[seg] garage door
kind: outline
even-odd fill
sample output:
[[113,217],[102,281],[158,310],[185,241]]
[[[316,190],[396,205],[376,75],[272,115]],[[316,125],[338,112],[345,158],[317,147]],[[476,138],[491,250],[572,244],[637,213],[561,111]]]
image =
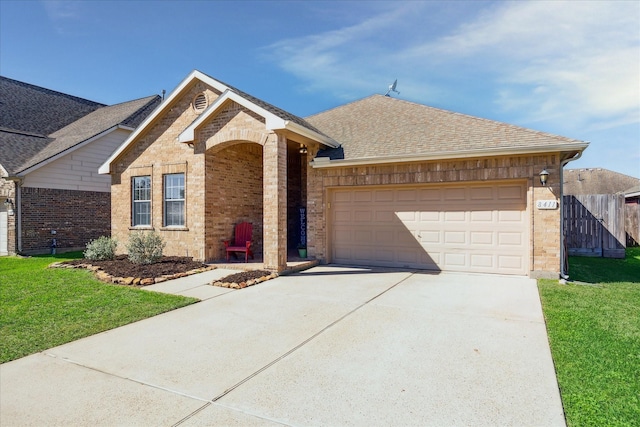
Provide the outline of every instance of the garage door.
[[526,275],[528,271],[529,250],[528,225],[526,210],[526,187],[523,183],[456,185],[401,187],[365,187],[331,190],[329,194],[331,260],[336,263],[452,271]]

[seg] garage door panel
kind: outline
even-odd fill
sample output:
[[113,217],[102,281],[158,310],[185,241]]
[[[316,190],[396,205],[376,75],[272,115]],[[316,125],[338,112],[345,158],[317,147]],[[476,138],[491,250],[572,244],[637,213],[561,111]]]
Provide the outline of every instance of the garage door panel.
[[466,219],[466,212],[462,211],[446,211],[444,216],[444,220],[447,222],[464,222]]
[[491,222],[495,220],[493,213],[495,212],[491,211],[471,211],[470,214],[470,221],[473,222],[481,222],[485,223],[487,222]]
[[524,242],[522,240],[522,234],[517,232],[498,232],[498,241],[499,245],[504,246],[522,246]]
[[[448,185],[412,186],[371,190],[366,203],[363,194],[357,195],[364,201],[356,202],[355,190],[337,190],[331,193],[336,210],[331,213],[332,241],[332,260],[336,262],[383,266],[434,269],[457,271],[510,274],[526,274],[529,254],[525,185],[508,183],[495,185],[483,184],[465,187],[458,185]],[[336,194],[343,193],[355,193],[337,198]]]
[[388,223],[393,222],[394,218],[395,218],[395,214],[393,211],[387,210],[376,210],[375,213],[375,218],[376,222]]
[[466,188],[443,188],[444,197],[442,198],[446,201],[463,201],[467,199],[466,192]]
[[466,239],[466,232],[462,231],[445,231],[444,236],[444,243],[447,244],[464,244],[467,242]]
[[497,196],[498,200],[506,200],[521,201],[525,199],[524,188],[522,185],[502,185],[498,187]]
[[374,200],[377,202],[390,202],[394,201],[394,191],[392,190],[376,190]]
[[469,190],[469,196],[470,200],[477,201],[481,201],[485,200],[490,201],[495,198],[494,193],[494,187],[471,187]]
[[470,264],[472,268],[481,269],[490,269],[494,268],[495,264],[495,258],[493,255],[485,254],[470,254]]
[[356,222],[371,222],[372,220],[372,214],[371,210],[356,210],[353,216]]
[[494,245],[494,233],[490,232],[470,232],[470,243],[473,245]]
[[336,209],[334,212],[334,224],[345,223],[349,223],[349,225],[352,221],[352,212],[347,210],[340,209]]

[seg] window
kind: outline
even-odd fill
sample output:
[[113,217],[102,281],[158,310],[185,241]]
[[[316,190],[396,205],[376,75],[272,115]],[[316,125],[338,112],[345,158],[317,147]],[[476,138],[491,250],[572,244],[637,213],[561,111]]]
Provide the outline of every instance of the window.
[[138,177],[133,177],[132,186],[132,226],[151,226],[151,176],[140,176]]
[[185,226],[185,188],[184,173],[179,173],[177,174],[168,174],[164,175],[164,226]]

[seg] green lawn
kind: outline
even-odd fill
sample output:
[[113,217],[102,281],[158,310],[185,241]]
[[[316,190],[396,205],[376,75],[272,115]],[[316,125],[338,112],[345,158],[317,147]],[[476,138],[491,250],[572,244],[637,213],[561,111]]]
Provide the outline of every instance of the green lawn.
[[46,269],[48,265],[53,262],[82,257],[82,253],[77,253],[34,257],[30,258],[0,257],[0,364],[84,337],[194,303],[196,299],[140,290],[134,288],[100,283],[87,270],[65,269]]
[[556,280],[539,280],[539,288],[553,357],[568,425],[573,426],[640,426],[640,248],[627,249],[627,257],[623,260],[576,257],[570,257],[570,278],[579,284],[560,285]]

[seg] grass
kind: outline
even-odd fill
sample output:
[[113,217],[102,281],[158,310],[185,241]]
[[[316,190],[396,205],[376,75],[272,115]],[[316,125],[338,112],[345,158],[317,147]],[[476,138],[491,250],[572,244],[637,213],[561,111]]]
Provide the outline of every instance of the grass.
[[578,284],[559,285],[556,280],[539,280],[539,287],[549,338],[568,426],[640,426],[640,248],[629,248],[625,259],[614,259],[571,257],[569,274]]
[[66,269],[46,269],[49,263],[83,257],[80,252],[75,253],[27,258],[9,257],[0,257],[0,364],[12,360],[81,338],[194,303],[197,299],[146,291],[129,287],[105,284],[94,279],[92,274],[86,270]]

